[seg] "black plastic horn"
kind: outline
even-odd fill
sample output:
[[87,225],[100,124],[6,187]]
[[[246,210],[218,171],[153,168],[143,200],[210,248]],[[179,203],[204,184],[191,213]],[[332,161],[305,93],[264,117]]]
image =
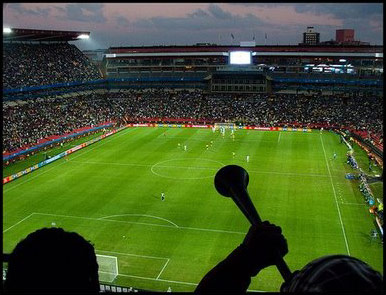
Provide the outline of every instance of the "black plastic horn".
[[[253,226],[261,223],[261,219],[257,212],[255,207],[252,202],[247,191],[247,187],[249,182],[249,175],[245,169],[236,165],[228,165],[220,169],[215,176],[214,184],[217,191],[223,196],[232,198],[232,199]],[[284,280],[288,281],[291,275],[291,272],[287,265],[281,256],[278,254],[276,262],[276,265]]]

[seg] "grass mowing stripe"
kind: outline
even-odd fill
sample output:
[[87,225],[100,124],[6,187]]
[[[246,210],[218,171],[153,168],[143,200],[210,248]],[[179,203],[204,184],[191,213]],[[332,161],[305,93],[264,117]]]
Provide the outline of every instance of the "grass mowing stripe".
[[[134,133],[130,131],[118,139],[97,148],[74,160],[4,194],[4,213],[3,230],[12,226],[4,235],[3,248],[10,252],[21,239],[31,232],[42,227],[50,227],[53,222],[69,231],[75,231],[94,243],[96,249],[165,257],[165,259],[152,259],[101,252],[97,254],[117,256],[122,274],[144,277],[149,279],[118,276],[115,283],[122,286],[132,286],[139,289],[165,291],[170,285],[173,291],[192,292],[196,285],[167,282],[159,279],[198,283],[206,273],[238,246],[249,227],[247,220],[235,208],[233,203],[219,197],[213,186],[213,179],[182,180],[193,177],[200,178],[215,174],[215,170],[209,169],[223,166],[207,160],[246,167],[250,175],[249,189],[263,216],[278,223],[285,231],[291,250],[286,259],[291,268],[299,269],[315,258],[330,254],[340,253],[347,254],[331,186],[332,179],[351,255],[363,260],[382,273],[383,267],[382,243],[369,243],[368,234],[374,226],[365,206],[353,203],[365,203],[356,182],[345,179],[344,173],[353,172],[344,159],[346,148],[335,134],[322,133],[324,149],[316,148],[321,145],[319,131],[311,134],[281,132],[279,144],[278,133],[241,130],[235,135],[240,141],[234,141],[228,135],[224,138],[210,130],[168,129],[167,136],[162,135],[163,130],[155,128],[138,128]],[[265,269],[257,278],[253,278],[249,288],[273,292],[279,290],[283,279],[274,267]],[[43,212],[73,216],[94,217],[100,220],[34,215],[18,223],[32,212]],[[368,165],[368,158],[362,150],[357,150],[358,164]],[[171,177],[165,180],[153,174],[149,165],[159,163],[153,171]],[[178,228],[164,220],[155,217],[159,217],[190,228]],[[79,161],[114,163],[120,164],[84,164]],[[188,152],[178,147],[178,143],[188,145]],[[159,196],[163,190],[166,194],[166,201],[162,202]],[[157,281],[156,279],[168,259],[170,260]],[[333,162],[332,153],[335,149],[339,156]],[[144,166],[130,166],[125,164],[136,163]],[[179,140],[177,136],[187,137],[186,141]],[[138,216],[117,216],[132,213]],[[246,155],[250,155],[250,161],[246,163]],[[124,221],[146,223],[131,224]],[[327,155],[329,171],[325,164]],[[168,165],[176,167],[159,167]]]
[[[15,188],[16,187],[38,177],[43,174],[48,172],[57,167],[62,165],[66,163],[67,162],[63,162],[46,170],[40,173],[39,174],[29,178],[24,181],[17,184],[16,184],[8,189],[3,190],[3,193],[7,192]],[[73,159],[77,158],[85,154],[86,153],[91,151],[95,149],[95,148],[105,144],[109,142],[115,138],[115,139],[127,133],[123,133],[118,136],[113,138],[110,138],[110,140],[102,143],[98,146],[95,146],[90,149],[85,150],[83,153],[76,155],[73,157],[71,158]],[[130,130],[135,130],[133,129],[127,129]],[[124,129],[123,131],[125,131]]]
[[322,146],[324,154],[327,167],[329,175],[330,175],[330,179],[334,195],[336,205],[338,212],[340,222],[345,243],[346,249],[349,256],[350,254],[350,252],[346,236],[345,230],[342,219],[340,210],[337,199],[335,188],[334,186],[332,177],[328,162],[324,146],[322,138],[322,136],[320,136],[320,139]]

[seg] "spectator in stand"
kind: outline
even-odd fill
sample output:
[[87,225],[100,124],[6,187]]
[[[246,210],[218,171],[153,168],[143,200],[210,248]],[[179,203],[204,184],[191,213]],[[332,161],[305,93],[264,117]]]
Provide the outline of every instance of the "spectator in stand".
[[76,46],[65,43],[34,44],[14,43],[3,43],[3,88],[14,88],[34,86],[49,85],[61,83],[87,81],[101,79],[101,75],[98,70]]
[[205,94],[201,91],[170,91],[159,89],[149,90],[123,90],[119,92],[93,93],[85,94],[67,98],[61,97],[30,99],[15,105],[3,105],[3,141],[4,151],[9,152],[16,150],[21,147],[36,144],[38,140],[54,135],[60,135],[78,128],[94,125],[108,121],[128,121],[135,122],[139,121],[180,120],[191,122],[195,121],[204,123],[229,121],[262,126],[291,126],[305,127],[320,124],[342,128],[346,127],[360,131],[371,131],[372,136],[378,136],[383,132],[382,115],[382,102],[377,97],[354,97],[349,99],[345,105],[339,97],[322,96],[311,98],[301,95],[278,94],[271,96],[264,94],[248,94],[235,96],[228,94]]

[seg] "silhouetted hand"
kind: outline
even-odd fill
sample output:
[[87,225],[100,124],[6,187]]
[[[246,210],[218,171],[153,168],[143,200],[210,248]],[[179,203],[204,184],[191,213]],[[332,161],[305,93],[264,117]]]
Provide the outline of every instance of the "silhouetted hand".
[[286,240],[282,234],[281,228],[266,221],[258,225],[251,226],[243,242],[222,261],[209,271],[200,282],[195,291],[196,294],[208,294],[212,293],[225,294],[241,294],[246,292],[251,281],[251,277],[256,276],[259,271],[268,266],[275,264],[277,257],[283,257],[288,253],[288,249]]
[[287,240],[283,237],[281,227],[269,223],[267,220],[258,225],[251,226],[243,242],[240,246],[244,250],[249,262],[245,264],[248,266],[248,271],[253,277],[262,269],[271,265],[275,265],[278,257],[284,257],[288,252]]

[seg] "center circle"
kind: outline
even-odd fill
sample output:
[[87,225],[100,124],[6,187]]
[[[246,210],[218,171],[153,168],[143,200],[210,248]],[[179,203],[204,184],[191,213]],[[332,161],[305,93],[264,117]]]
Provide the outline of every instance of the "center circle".
[[151,168],[151,172],[156,175],[162,177],[172,179],[193,179],[191,180],[198,179],[213,178],[219,169],[225,165],[218,161],[209,159],[197,158],[181,158],[179,159],[172,159],[159,162],[155,164]]

